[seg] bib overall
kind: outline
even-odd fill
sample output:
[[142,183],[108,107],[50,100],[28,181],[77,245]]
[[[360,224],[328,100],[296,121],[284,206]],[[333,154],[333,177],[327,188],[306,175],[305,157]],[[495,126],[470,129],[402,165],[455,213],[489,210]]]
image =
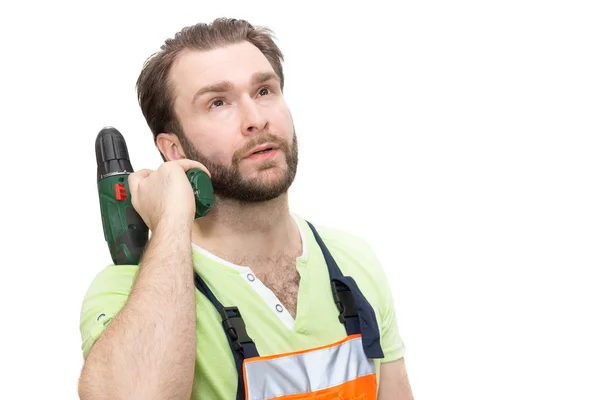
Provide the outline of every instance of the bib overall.
[[346,399],[376,400],[377,394],[376,368],[373,359],[384,357],[380,342],[380,335],[375,315],[371,306],[363,295],[352,277],[344,276],[313,225],[308,222],[325,259],[329,273],[333,299],[340,312],[338,319],[345,327],[347,336],[340,341],[323,346],[295,352],[264,356],[260,356],[254,342],[247,334],[244,321],[237,307],[233,306],[224,307],[214,295],[199,275],[195,271],[195,287],[209,299],[222,317],[222,324],[233,354],[238,375],[236,400],[265,400],[269,399],[290,400],[313,399],[313,400]]

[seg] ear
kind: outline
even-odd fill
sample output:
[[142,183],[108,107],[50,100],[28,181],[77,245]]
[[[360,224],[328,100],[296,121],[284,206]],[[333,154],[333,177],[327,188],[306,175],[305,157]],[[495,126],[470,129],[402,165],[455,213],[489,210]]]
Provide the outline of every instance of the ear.
[[180,142],[178,137],[174,134],[170,133],[160,133],[156,139],[156,145],[166,161],[177,160],[186,158],[184,153]]

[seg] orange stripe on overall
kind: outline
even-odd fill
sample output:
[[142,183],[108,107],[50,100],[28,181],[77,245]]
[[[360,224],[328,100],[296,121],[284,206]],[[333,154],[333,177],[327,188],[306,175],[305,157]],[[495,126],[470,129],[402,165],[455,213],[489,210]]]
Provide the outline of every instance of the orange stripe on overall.
[[245,391],[247,400],[264,400],[268,399],[289,400],[314,399],[324,400],[333,399],[345,399],[376,400],[377,392],[377,385],[374,362],[366,357],[363,347],[361,334],[349,336],[343,340],[332,344],[303,351],[260,357],[256,357],[245,360],[243,368]]

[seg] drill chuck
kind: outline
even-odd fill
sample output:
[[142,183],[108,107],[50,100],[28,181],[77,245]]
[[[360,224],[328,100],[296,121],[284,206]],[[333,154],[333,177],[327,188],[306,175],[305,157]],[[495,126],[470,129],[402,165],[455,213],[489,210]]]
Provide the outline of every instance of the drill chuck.
[[116,129],[112,127],[106,127],[101,130],[96,139],[95,147],[96,151],[97,169],[97,181],[114,174],[128,174],[133,172],[126,143],[121,133]]

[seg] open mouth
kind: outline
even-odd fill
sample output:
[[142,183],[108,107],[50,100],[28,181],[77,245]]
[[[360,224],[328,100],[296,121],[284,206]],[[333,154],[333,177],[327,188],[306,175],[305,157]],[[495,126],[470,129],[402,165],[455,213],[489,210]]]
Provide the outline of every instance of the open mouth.
[[268,160],[274,157],[277,153],[277,147],[270,146],[268,147],[260,148],[259,150],[255,151],[247,156],[246,157],[247,159],[256,160],[261,160],[263,161]]
[[269,147],[270,148],[266,148],[266,149],[255,152],[252,154],[263,154],[269,151],[273,150],[273,148]]

